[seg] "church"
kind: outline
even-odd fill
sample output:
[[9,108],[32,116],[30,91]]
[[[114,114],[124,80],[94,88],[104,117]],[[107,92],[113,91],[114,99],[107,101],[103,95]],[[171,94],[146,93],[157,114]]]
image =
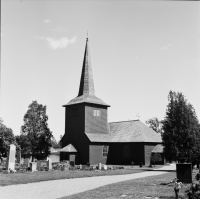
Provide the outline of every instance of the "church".
[[63,149],[61,151],[61,160],[73,160],[77,164],[82,164],[84,165],[89,163],[92,165],[100,163],[116,165],[130,165],[131,163],[138,164],[149,165],[151,152],[162,143],[161,136],[139,120],[134,120],[108,123],[108,117],[107,119],[109,105],[95,95],[93,76],[89,48],[89,43],[87,37],[84,56],[78,96],[69,101],[66,105],[62,105],[65,107],[65,133],[61,141]]

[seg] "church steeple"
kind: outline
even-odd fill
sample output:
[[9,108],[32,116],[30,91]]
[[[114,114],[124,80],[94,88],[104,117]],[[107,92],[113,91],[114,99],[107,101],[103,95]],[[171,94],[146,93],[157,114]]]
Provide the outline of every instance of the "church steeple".
[[62,105],[65,107],[71,105],[73,105],[83,103],[87,103],[101,105],[108,107],[110,106],[106,104],[106,103],[95,95],[94,86],[93,75],[92,70],[90,57],[89,48],[88,38],[86,38],[86,43],[84,56],[82,70],[80,84],[79,89],[78,96],[69,101],[66,105]]
[[82,69],[82,71],[80,83],[78,96],[87,95],[95,95],[94,86],[93,75],[92,71],[90,55],[89,50],[88,37],[86,40],[86,43],[84,57]]

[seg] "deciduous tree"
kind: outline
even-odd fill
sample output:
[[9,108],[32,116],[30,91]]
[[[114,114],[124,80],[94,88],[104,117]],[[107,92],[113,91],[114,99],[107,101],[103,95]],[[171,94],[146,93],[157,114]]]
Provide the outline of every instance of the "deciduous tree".
[[154,117],[150,119],[146,121],[145,121],[147,125],[151,128],[156,132],[161,134],[162,132],[162,122],[157,119],[159,118],[156,117]]
[[45,157],[49,155],[50,151],[51,143],[51,138],[53,137],[52,133],[49,128],[48,125],[47,120],[48,122],[48,117],[46,114],[46,106],[41,105],[43,104],[38,104],[37,101],[34,101],[29,105],[28,110],[24,116],[24,124],[21,128],[21,134],[19,138],[22,141],[19,141],[22,149],[22,153],[24,154],[31,153],[32,157],[37,157],[42,155],[42,153]]

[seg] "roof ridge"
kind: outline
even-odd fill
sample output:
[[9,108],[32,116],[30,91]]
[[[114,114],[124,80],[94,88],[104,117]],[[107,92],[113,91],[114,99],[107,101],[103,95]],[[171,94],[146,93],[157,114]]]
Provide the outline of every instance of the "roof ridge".
[[123,121],[113,122],[109,122],[109,124],[114,123],[126,122],[137,121],[141,121],[138,119],[136,120],[131,120]]

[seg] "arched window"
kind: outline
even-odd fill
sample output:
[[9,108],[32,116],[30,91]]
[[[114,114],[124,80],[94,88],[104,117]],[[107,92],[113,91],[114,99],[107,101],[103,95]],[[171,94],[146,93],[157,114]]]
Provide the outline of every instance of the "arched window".
[[125,145],[123,149],[123,154],[124,158],[130,158],[130,147],[127,145]]
[[108,151],[109,147],[106,145],[104,145],[103,148],[103,157],[107,157],[108,153]]

